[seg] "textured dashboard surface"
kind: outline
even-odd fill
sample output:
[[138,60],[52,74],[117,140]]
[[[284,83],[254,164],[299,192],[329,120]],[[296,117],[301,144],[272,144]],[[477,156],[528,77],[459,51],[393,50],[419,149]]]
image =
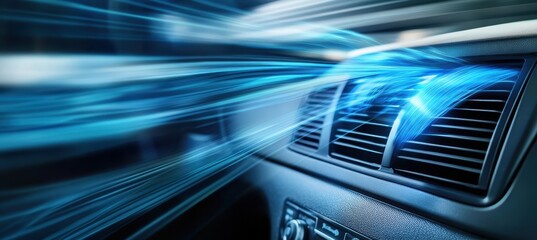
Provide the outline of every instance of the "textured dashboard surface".
[[285,200],[289,199],[324,215],[374,239],[458,239],[477,238],[477,236],[466,234],[438,223],[426,219],[359,193],[350,191],[332,184],[274,163],[268,162],[263,162],[255,167],[243,177],[246,178],[263,191],[267,199],[271,213],[272,239],[277,239],[282,210]]

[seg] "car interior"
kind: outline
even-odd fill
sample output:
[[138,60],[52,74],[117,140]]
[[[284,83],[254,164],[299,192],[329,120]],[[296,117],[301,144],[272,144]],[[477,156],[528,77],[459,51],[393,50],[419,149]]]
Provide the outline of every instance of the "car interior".
[[0,211],[0,238],[5,239],[258,239],[304,240],[407,239],[536,239],[537,224],[537,130],[537,1],[476,1],[262,0],[175,0],[102,0],[96,1],[30,0],[0,3]]

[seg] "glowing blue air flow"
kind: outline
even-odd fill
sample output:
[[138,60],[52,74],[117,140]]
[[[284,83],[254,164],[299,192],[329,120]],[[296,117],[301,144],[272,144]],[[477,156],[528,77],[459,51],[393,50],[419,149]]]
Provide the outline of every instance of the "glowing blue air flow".
[[435,53],[426,53],[407,50],[401,52],[374,54],[351,60],[335,68],[331,72],[343,72],[350,75],[352,80],[348,83],[353,87],[348,93],[340,107],[347,108],[347,112],[366,112],[370,106],[384,106],[384,110],[378,111],[369,117],[375,117],[388,112],[404,112],[398,131],[397,142],[401,143],[412,139],[419,135],[437,118],[441,116],[473,94],[494,84],[504,81],[515,81],[519,69],[471,64],[462,60],[444,57]]
[[413,139],[424,131],[436,118],[440,117],[472,95],[494,84],[504,81],[515,81],[519,71],[515,69],[488,67],[484,66],[465,66],[447,70],[432,77],[416,85],[418,90],[416,95],[408,99],[408,103],[403,107],[404,115],[401,120],[400,127],[398,131],[397,141],[400,143]]

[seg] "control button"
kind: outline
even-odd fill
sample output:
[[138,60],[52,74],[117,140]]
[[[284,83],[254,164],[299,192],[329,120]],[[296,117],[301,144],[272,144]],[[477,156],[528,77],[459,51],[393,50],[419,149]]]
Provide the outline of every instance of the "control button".
[[352,235],[354,234],[346,233],[345,236],[344,240],[361,240],[366,238],[362,238]]
[[286,204],[286,206],[284,208],[283,224],[285,224],[290,221],[297,218],[298,211],[299,210],[294,207],[288,204]]
[[299,211],[296,218],[302,220],[309,226],[311,226],[311,228],[314,228],[316,223],[316,218],[311,216],[310,215],[305,213],[301,211]]
[[342,240],[344,236],[345,233],[337,225],[319,218],[317,222],[316,230],[329,237],[335,240]]
[[284,216],[284,221],[285,223],[290,221],[294,218],[293,217],[287,214]]
[[290,206],[286,206],[285,209],[285,215],[288,215],[294,218],[296,217],[297,213],[297,209],[294,208]]
[[305,231],[307,227],[306,223],[305,222],[301,220],[294,219],[287,222],[282,234],[282,240],[301,240],[305,239],[306,232]]

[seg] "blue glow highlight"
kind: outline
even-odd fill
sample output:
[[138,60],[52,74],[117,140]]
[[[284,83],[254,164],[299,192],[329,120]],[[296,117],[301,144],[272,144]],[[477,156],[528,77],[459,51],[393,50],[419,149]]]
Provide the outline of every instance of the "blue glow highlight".
[[410,99],[410,103],[405,106],[405,115],[402,119],[397,138],[399,142],[404,142],[413,139],[424,131],[436,118],[441,116],[456,106],[456,105],[475,93],[501,81],[515,81],[518,74],[518,69],[498,68],[482,66],[473,66],[469,65],[449,70],[433,78],[425,84],[421,84],[420,89],[416,95]]
[[405,50],[397,52],[380,53],[362,56],[348,61],[330,71],[351,74],[352,83],[356,85],[340,107],[348,108],[350,113],[367,111],[370,106],[383,106],[384,110],[369,116],[373,118],[389,112],[397,114],[400,110],[405,112],[397,133],[397,144],[413,139],[420,134],[436,119],[470,96],[494,84],[505,81],[513,83],[518,75],[518,69],[468,63],[459,59],[444,57],[435,52],[420,52],[413,50]]

